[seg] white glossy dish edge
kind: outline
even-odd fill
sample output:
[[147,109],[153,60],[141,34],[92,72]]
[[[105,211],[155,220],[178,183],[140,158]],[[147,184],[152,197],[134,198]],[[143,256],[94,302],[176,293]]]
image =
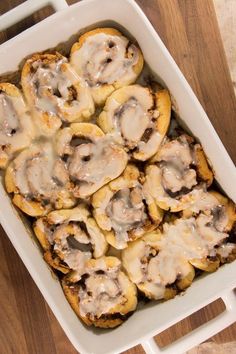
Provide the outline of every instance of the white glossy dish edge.
[[[181,353],[211,336],[235,321],[236,317],[236,301],[233,289],[236,285],[235,275],[236,267],[236,262],[220,268],[216,273],[208,275],[201,279],[197,279],[184,295],[164,303],[148,305],[134,313],[132,317],[120,327],[111,331],[91,330],[81,324],[67,302],[58,282],[53,279],[47,267],[35,242],[29,236],[23,224],[12,205],[1,183],[0,188],[0,220],[11,241],[64,330],[76,349],[82,353],[91,354],[108,354],[121,352],[137,344],[141,343],[147,353]],[[112,20],[122,25],[136,38],[144,54],[145,59],[153,70],[162,78],[177,102],[179,114],[195,136],[199,138],[214,168],[217,179],[226,193],[236,202],[236,187],[233,182],[236,178],[236,169],[199,102],[166,48],[141,10],[133,0],[87,0],[76,4],[68,8],[64,0],[29,0],[0,18],[0,29],[12,24],[50,2],[56,10],[62,10],[22,33],[0,46],[0,75],[6,72],[16,70],[18,65],[24,57],[34,52],[44,50],[66,40],[80,29],[101,21]],[[226,304],[226,311],[222,314],[179,340],[163,350],[158,348],[152,337],[211,302],[221,296]]]

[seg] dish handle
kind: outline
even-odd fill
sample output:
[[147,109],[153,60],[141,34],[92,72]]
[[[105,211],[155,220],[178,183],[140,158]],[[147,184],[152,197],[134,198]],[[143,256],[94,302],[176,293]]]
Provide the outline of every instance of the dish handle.
[[205,341],[209,338],[213,336],[236,321],[236,294],[234,290],[230,290],[221,297],[226,307],[225,311],[216,317],[174,342],[164,348],[160,348],[155,341],[154,338],[151,338],[143,341],[141,344],[146,354],[182,354],[194,347]]
[[25,2],[16,7],[0,16],[0,31],[4,30],[17,23],[26,17],[31,15],[38,10],[44,7],[44,6],[51,5],[54,9],[57,12],[66,8],[69,6],[66,1],[67,0],[26,0]]

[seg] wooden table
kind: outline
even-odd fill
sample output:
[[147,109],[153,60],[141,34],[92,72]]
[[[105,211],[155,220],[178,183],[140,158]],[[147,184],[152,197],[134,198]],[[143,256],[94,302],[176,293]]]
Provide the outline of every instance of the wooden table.
[[[236,108],[236,102],[213,6],[212,0],[137,0],[149,18],[200,100],[234,162],[236,162],[236,146],[235,142],[236,122],[235,116]],[[0,284],[0,353],[7,354],[75,354],[76,352],[66,337],[57,321],[45,302],[4,232],[0,228],[0,257],[1,261]],[[218,301],[206,308],[194,314],[156,337],[158,344],[163,346],[173,341],[217,315],[224,309],[222,302]],[[0,34],[0,43],[42,19],[53,12],[51,8],[47,7],[4,32]],[[236,323],[211,339],[218,342],[224,342],[236,340]],[[0,5],[0,14],[22,2],[18,0],[1,0]],[[142,347],[136,346],[125,353],[143,353]],[[70,4],[77,1],[69,0]]]

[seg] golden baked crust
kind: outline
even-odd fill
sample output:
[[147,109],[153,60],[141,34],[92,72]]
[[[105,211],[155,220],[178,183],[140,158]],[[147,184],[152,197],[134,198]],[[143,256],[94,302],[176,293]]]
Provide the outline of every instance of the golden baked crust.
[[44,258],[47,263],[54,269],[59,271],[64,274],[66,274],[70,272],[70,268],[66,265],[63,265],[61,260],[56,254],[51,252],[52,251],[46,251],[44,254]]
[[214,175],[213,177],[213,173],[209,166],[206,156],[200,144],[196,144],[194,149],[195,155],[195,160],[197,172],[199,177],[202,181],[206,182],[207,187],[210,187],[213,181]]
[[202,270],[206,272],[213,272],[217,270],[219,268],[220,264],[220,260],[216,257],[212,257],[212,258],[195,259],[191,259],[190,262],[195,268]]

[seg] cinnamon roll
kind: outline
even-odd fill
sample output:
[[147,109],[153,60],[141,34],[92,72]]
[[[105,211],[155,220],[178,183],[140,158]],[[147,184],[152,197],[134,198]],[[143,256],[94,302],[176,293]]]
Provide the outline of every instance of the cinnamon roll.
[[214,220],[220,220],[228,223],[224,227],[224,232],[229,232],[231,231],[236,220],[236,216],[235,205],[232,201],[218,192],[214,190],[208,190],[203,193],[201,199],[197,199],[187,208],[182,211],[182,215],[185,219],[194,215],[198,212],[201,211],[208,215],[210,214],[214,214]]
[[64,273],[68,273],[71,269],[75,271],[78,277],[83,273],[86,261],[93,257],[98,258],[104,255],[107,250],[107,243],[103,234],[85,206],[80,205],[72,209],[54,211],[50,212],[47,216],[37,219],[34,225],[34,231],[44,251],[44,259],[54,268]]
[[156,224],[161,221],[162,213],[157,214],[156,217],[155,224],[149,215],[145,205],[145,200],[142,189],[142,184],[139,182],[140,174],[138,169],[135,165],[129,164],[124,171],[122,175],[97,191],[92,197],[92,205],[94,209],[94,216],[98,224],[104,232],[108,243],[119,250],[127,247],[129,241],[132,241],[140,237],[145,233],[155,228]]
[[140,73],[143,67],[143,57],[139,48],[131,42],[118,31],[113,28],[98,28],[88,32],[81,36],[78,42],[73,45],[71,51],[71,63],[77,72],[87,83],[91,90],[95,102],[100,105],[104,104],[107,97],[117,88],[128,85],[134,82]]
[[55,154],[55,152],[51,143],[42,141],[31,145],[30,148],[23,150],[12,162],[6,170],[5,181],[6,188],[8,193],[13,193],[13,203],[25,213],[31,216],[40,216],[46,214],[50,209],[54,208],[59,209],[72,207],[75,203],[75,199],[69,191],[69,178],[64,164]]
[[199,144],[195,144],[193,138],[185,134],[173,140],[167,139],[155,156],[152,160],[152,164],[146,167],[146,181],[143,185],[148,205],[156,205],[161,208],[173,212],[177,212],[191,207],[193,211],[198,212],[206,207],[209,203],[214,204],[216,199],[206,192],[206,188],[210,186],[213,180],[213,174],[208,164],[202,148]]
[[[208,227],[208,233],[210,238],[212,233],[220,233],[220,232],[225,234],[225,239],[219,244],[210,252],[209,257],[205,258],[191,259],[191,264],[196,268],[200,269],[204,271],[211,272],[215,271],[220,265],[220,263],[224,263],[228,261],[232,261],[236,256],[236,247],[235,243],[230,242],[230,235],[233,229],[236,224],[236,211],[234,203],[230,200],[219,193],[215,191],[209,191],[210,196],[215,199],[215,204],[209,205],[204,210],[201,214],[199,218],[199,225],[201,221],[201,225],[202,229]],[[191,207],[190,209],[185,211],[184,216],[191,211]]]
[[89,120],[94,111],[94,104],[89,90],[84,82],[76,73],[70,65],[67,59],[57,52],[56,54],[36,54],[27,60],[23,68],[21,82],[23,91],[41,135],[51,136],[58,130],[63,122],[84,121]]
[[[195,275],[193,266],[208,271],[215,271],[220,262],[213,259],[217,253],[217,247],[223,243],[229,235],[221,228],[213,222],[213,216],[200,213],[197,218],[192,217],[187,219],[178,219],[173,223],[169,224],[167,223],[163,224],[163,232],[157,231],[146,235],[142,238],[129,244],[128,248],[122,251],[122,257],[123,265],[127,272],[130,278],[147,297],[153,299],[165,299],[175,295],[177,290],[182,290],[191,285]],[[206,267],[203,269],[202,264]]]
[[79,198],[86,198],[90,196],[100,188],[114,179],[122,173],[126,166],[128,158],[126,152],[109,136],[105,136],[101,129],[94,124],[88,123],[73,123],[71,126],[63,129],[58,133],[56,144],[58,153],[65,162],[73,185],[73,194]]
[[169,94],[167,90],[161,90],[154,93],[149,88],[138,85],[130,85],[119,89],[112,93],[107,100],[104,108],[98,119],[98,124],[105,133],[113,133],[120,143],[124,144],[127,149],[135,159],[144,161],[148,159],[156,153],[167,131],[170,122],[171,102]]
[[27,111],[27,108],[24,101],[20,91],[17,87],[9,83],[0,83],[0,168],[5,169],[9,161],[15,153],[29,146],[34,136],[34,128],[32,123],[31,118]]
[[69,302],[73,309],[83,322],[84,321],[88,326],[92,325],[103,328],[112,328],[119,325],[128,318],[136,308],[137,304],[137,293],[136,286],[132,283],[121,269],[121,263],[119,259],[114,257],[103,257],[96,260],[94,259],[88,260],[86,264],[86,270],[79,281],[75,282],[71,282],[69,277],[66,276],[62,283],[63,290]]

